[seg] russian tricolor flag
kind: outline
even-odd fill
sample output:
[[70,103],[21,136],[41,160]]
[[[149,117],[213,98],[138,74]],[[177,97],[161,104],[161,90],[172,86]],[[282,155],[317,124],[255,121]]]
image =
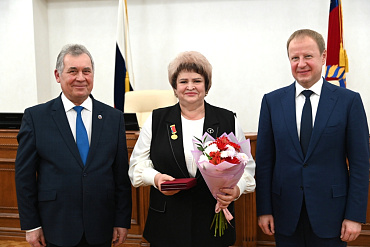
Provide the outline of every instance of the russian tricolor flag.
[[132,67],[131,53],[129,37],[128,19],[127,10],[127,0],[119,0],[118,17],[117,31],[116,44],[116,57],[115,66],[114,89],[114,107],[119,110],[124,111],[124,100],[125,92],[133,90],[134,81],[134,77]]

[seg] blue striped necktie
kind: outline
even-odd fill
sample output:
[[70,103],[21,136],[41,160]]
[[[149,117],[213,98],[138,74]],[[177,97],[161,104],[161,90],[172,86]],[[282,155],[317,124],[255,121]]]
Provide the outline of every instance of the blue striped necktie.
[[80,155],[84,165],[85,165],[87,157],[89,150],[89,144],[87,132],[82,120],[81,113],[81,112],[84,108],[81,106],[76,106],[72,108],[77,112],[76,123],[76,141],[78,149],[79,149]]
[[302,112],[301,124],[300,135],[300,141],[302,149],[304,156],[306,156],[307,151],[311,137],[312,131],[312,108],[311,104],[310,97],[313,92],[314,91],[308,90],[304,90],[302,93],[306,98],[304,106]]

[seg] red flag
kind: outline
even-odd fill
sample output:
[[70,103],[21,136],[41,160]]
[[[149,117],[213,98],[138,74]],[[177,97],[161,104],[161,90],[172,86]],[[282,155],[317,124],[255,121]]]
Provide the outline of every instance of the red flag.
[[329,81],[339,81],[339,85],[342,87],[346,87],[346,72],[348,72],[348,60],[346,52],[343,45],[343,22],[342,13],[341,0],[331,0],[329,18],[328,32],[327,49],[326,70],[325,79]]

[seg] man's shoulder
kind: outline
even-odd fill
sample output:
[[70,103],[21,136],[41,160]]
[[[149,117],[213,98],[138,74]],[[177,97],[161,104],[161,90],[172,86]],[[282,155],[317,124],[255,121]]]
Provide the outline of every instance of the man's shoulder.
[[340,87],[331,83],[326,81],[326,83],[324,83],[325,88],[326,87],[332,92],[338,95],[342,98],[351,98],[356,97],[360,95],[359,93],[351,90],[351,89]]
[[37,112],[50,109],[51,108],[55,105],[55,103],[59,100],[61,104],[61,100],[60,97],[56,97],[58,98],[55,98],[46,102],[42,103],[26,108],[26,110],[24,111]]
[[290,92],[291,90],[294,94],[295,87],[294,84],[295,83],[291,84],[290,85],[279,88],[265,94],[265,97],[272,98],[277,97]]
[[290,84],[289,85],[278,88],[270,92],[269,94],[274,94],[288,91],[293,90],[295,90],[295,84],[294,82]]

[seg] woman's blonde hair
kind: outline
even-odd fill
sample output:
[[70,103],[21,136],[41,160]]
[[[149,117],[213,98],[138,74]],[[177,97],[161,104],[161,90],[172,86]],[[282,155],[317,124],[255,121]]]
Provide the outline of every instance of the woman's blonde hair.
[[173,89],[176,89],[177,87],[176,81],[178,76],[181,71],[185,71],[194,72],[199,74],[203,76],[205,80],[205,90],[207,94],[212,84],[212,67],[208,60],[201,53],[194,51],[187,51],[179,54],[177,56],[168,66],[168,75],[169,81]]

